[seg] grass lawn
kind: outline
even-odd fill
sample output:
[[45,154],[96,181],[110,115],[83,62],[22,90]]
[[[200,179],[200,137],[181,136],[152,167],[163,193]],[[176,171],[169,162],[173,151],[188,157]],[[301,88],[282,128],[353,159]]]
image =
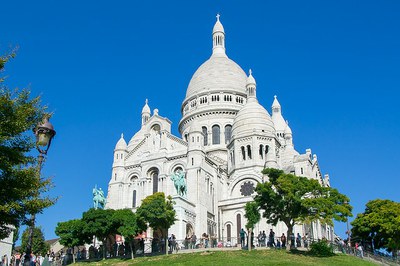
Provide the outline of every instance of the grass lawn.
[[331,266],[340,265],[349,265],[353,266],[362,265],[377,265],[370,262],[355,257],[340,254],[329,257],[322,257],[324,258],[310,256],[303,252],[291,253],[287,251],[277,250],[255,250],[250,252],[246,251],[208,251],[191,253],[155,256],[153,257],[142,257],[131,260],[112,259],[88,263],[82,262],[75,264],[78,266],[97,266],[116,265],[120,266],[133,265],[155,265],[159,266],[166,265],[188,265],[192,266],[203,265],[233,265],[231,266],[242,265],[250,266],[257,265],[327,265]]

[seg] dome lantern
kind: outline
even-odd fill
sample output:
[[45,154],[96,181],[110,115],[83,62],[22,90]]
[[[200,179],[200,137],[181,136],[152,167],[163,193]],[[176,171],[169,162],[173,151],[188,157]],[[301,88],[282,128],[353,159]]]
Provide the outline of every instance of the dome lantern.
[[222,24],[219,19],[220,15],[218,13],[216,16],[217,20],[213,28],[213,34],[212,32],[213,40],[213,54],[211,55],[221,56],[225,56],[226,58],[225,49],[225,35],[224,28]]
[[256,82],[253,76],[252,75],[252,71],[250,68],[249,73],[249,75],[247,79],[246,86],[247,94],[249,99],[252,98],[256,98]]

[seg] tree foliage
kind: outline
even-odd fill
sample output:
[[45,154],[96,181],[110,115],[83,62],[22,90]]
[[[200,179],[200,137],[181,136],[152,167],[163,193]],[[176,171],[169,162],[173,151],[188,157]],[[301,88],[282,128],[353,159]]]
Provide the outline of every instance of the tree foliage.
[[96,209],[92,208],[82,214],[82,221],[84,224],[83,230],[83,234],[88,237],[95,236],[104,243],[103,254],[104,259],[106,254],[105,255],[106,250],[105,245],[107,243],[107,239],[110,235],[114,235],[117,233],[117,229],[120,225],[112,218],[116,210],[110,209]]
[[134,258],[133,252],[134,252],[132,245],[132,242],[136,235],[146,230],[146,224],[145,224],[138,219],[135,213],[128,209],[120,209],[122,210],[117,210],[114,212],[113,219],[119,226],[117,229],[117,233],[122,235],[125,239],[126,242],[129,243],[131,252],[131,258]]
[[400,203],[389,200],[376,199],[370,201],[366,204],[366,208],[364,212],[357,215],[356,219],[352,223],[352,239],[373,242],[375,249],[384,248],[396,254],[400,247]]
[[84,226],[85,226],[82,220],[80,219],[73,219],[75,220],[71,220],[64,222],[59,222],[55,230],[56,235],[60,237],[60,243],[66,247],[70,247],[72,248],[78,246],[83,245],[86,243],[90,243],[92,239],[91,237],[88,237],[88,235],[83,233]]
[[[60,242],[63,246],[72,248],[73,254],[74,252],[74,247],[80,246],[90,242],[93,239],[87,235],[83,233],[84,225],[83,221],[79,219],[73,219],[75,220],[71,220],[64,222],[59,222],[55,230],[56,235],[60,237]],[[73,261],[75,264],[75,256],[73,256]]]
[[[33,254],[37,255],[41,254],[40,255],[44,256],[49,251],[50,247],[50,246],[46,241],[45,243],[45,238],[43,233],[41,227],[34,227],[33,230],[32,242],[32,246],[31,250]],[[21,250],[26,250],[27,245],[29,236],[29,227],[27,227],[24,231],[22,235],[21,242]]]
[[165,194],[161,191],[147,197],[143,200],[141,205],[138,209],[136,213],[140,221],[146,223],[155,230],[160,230],[164,237],[167,229],[168,229],[175,223],[176,219],[175,217],[176,213],[173,207],[173,202],[171,197],[165,198]]
[[155,230],[159,230],[166,241],[167,239],[167,233],[169,228],[175,223],[176,219],[175,217],[176,213],[173,207],[174,202],[173,202],[171,197],[169,195],[166,199],[164,192],[158,192],[147,197],[143,200],[141,205],[138,209],[136,213],[139,220],[141,224],[146,224]]
[[120,210],[115,210],[113,217],[114,222],[118,225],[117,232],[117,233],[122,235],[127,241],[133,240],[136,235],[146,230],[146,224],[145,224],[138,219],[137,218],[136,214],[134,213],[129,209],[122,209]]
[[[0,239],[7,237],[11,231],[10,225],[18,227],[22,224],[29,224],[29,214],[41,213],[45,207],[46,208],[54,204],[55,200],[42,195],[51,187],[51,180],[40,178],[38,171],[36,157],[29,153],[35,146],[34,134],[31,133],[33,128],[42,121],[45,116],[50,116],[46,112],[46,107],[41,106],[40,101],[40,97],[31,98],[28,90],[9,90],[4,83],[4,77],[0,77]],[[0,72],[2,72],[5,64],[14,54],[4,56],[0,57]]]
[[263,216],[266,218],[268,223],[275,225],[280,221],[284,222],[288,228],[287,236],[292,234],[294,225],[299,222],[304,222],[318,220],[322,223],[329,224],[333,223],[333,219],[339,221],[347,221],[347,217],[352,216],[348,197],[339,193],[336,189],[321,186],[317,180],[307,178],[290,174],[286,174],[281,170],[271,168],[263,169],[263,174],[267,174],[270,181],[257,185],[256,190],[255,202],[264,212]]

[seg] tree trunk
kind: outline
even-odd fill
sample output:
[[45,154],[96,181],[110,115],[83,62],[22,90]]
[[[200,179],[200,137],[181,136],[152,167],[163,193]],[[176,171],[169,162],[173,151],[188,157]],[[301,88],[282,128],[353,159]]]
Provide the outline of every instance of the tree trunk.
[[73,260],[73,264],[75,264],[76,263],[75,258],[75,250],[73,246],[72,248],[72,252]]
[[106,252],[107,242],[107,238],[105,238],[103,242],[103,260],[107,259],[106,258]]
[[132,245],[132,241],[129,241],[129,243],[131,251],[131,259],[134,259],[134,251]]
[[165,254],[168,255],[168,229],[166,229],[164,230],[165,234],[164,239],[164,244]]
[[293,226],[293,225],[289,223],[290,224],[286,224],[288,228],[286,240],[286,244],[288,247],[289,241],[290,239],[290,246],[289,246],[291,250],[293,248],[292,243]]
[[252,246],[251,237],[252,229],[251,227],[248,231],[248,241],[247,239],[248,243],[247,241],[248,246],[248,250],[251,251]]

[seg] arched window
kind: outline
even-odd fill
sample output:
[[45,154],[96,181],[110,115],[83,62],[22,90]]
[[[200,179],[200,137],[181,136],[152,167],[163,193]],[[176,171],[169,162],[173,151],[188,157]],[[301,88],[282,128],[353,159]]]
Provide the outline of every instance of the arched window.
[[249,160],[250,159],[252,159],[251,146],[249,145],[247,145],[247,151]]
[[218,125],[214,125],[212,128],[212,144],[220,144],[220,127]]
[[202,128],[202,132],[204,137],[204,146],[208,145],[208,140],[207,127],[203,126]]
[[267,155],[269,151],[269,147],[267,144],[265,147],[265,154]]
[[245,147],[243,146],[241,146],[242,159],[245,160],[246,160],[245,149]]
[[230,142],[231,138],[232,126],[230,125],[226,125],[225,128],[225,143],[228,144]]
[[259,154],[261,159],[263,159],[264,152],[264,148],[263,145],[260,145],[259,150]]
[[159,172],[157,168],[151,168],[148,172],[148,174],[151,179],[153,183],[153,194],[157,192],[158,192],[158,180]]
[[133,194],[132,201],[133,199],[132,204],[132,208],[135,208],[136,206],[136,189],[135,191],[134,189]]
[[231,241],[231,226],[229,223],[227,226],[227,241]]

